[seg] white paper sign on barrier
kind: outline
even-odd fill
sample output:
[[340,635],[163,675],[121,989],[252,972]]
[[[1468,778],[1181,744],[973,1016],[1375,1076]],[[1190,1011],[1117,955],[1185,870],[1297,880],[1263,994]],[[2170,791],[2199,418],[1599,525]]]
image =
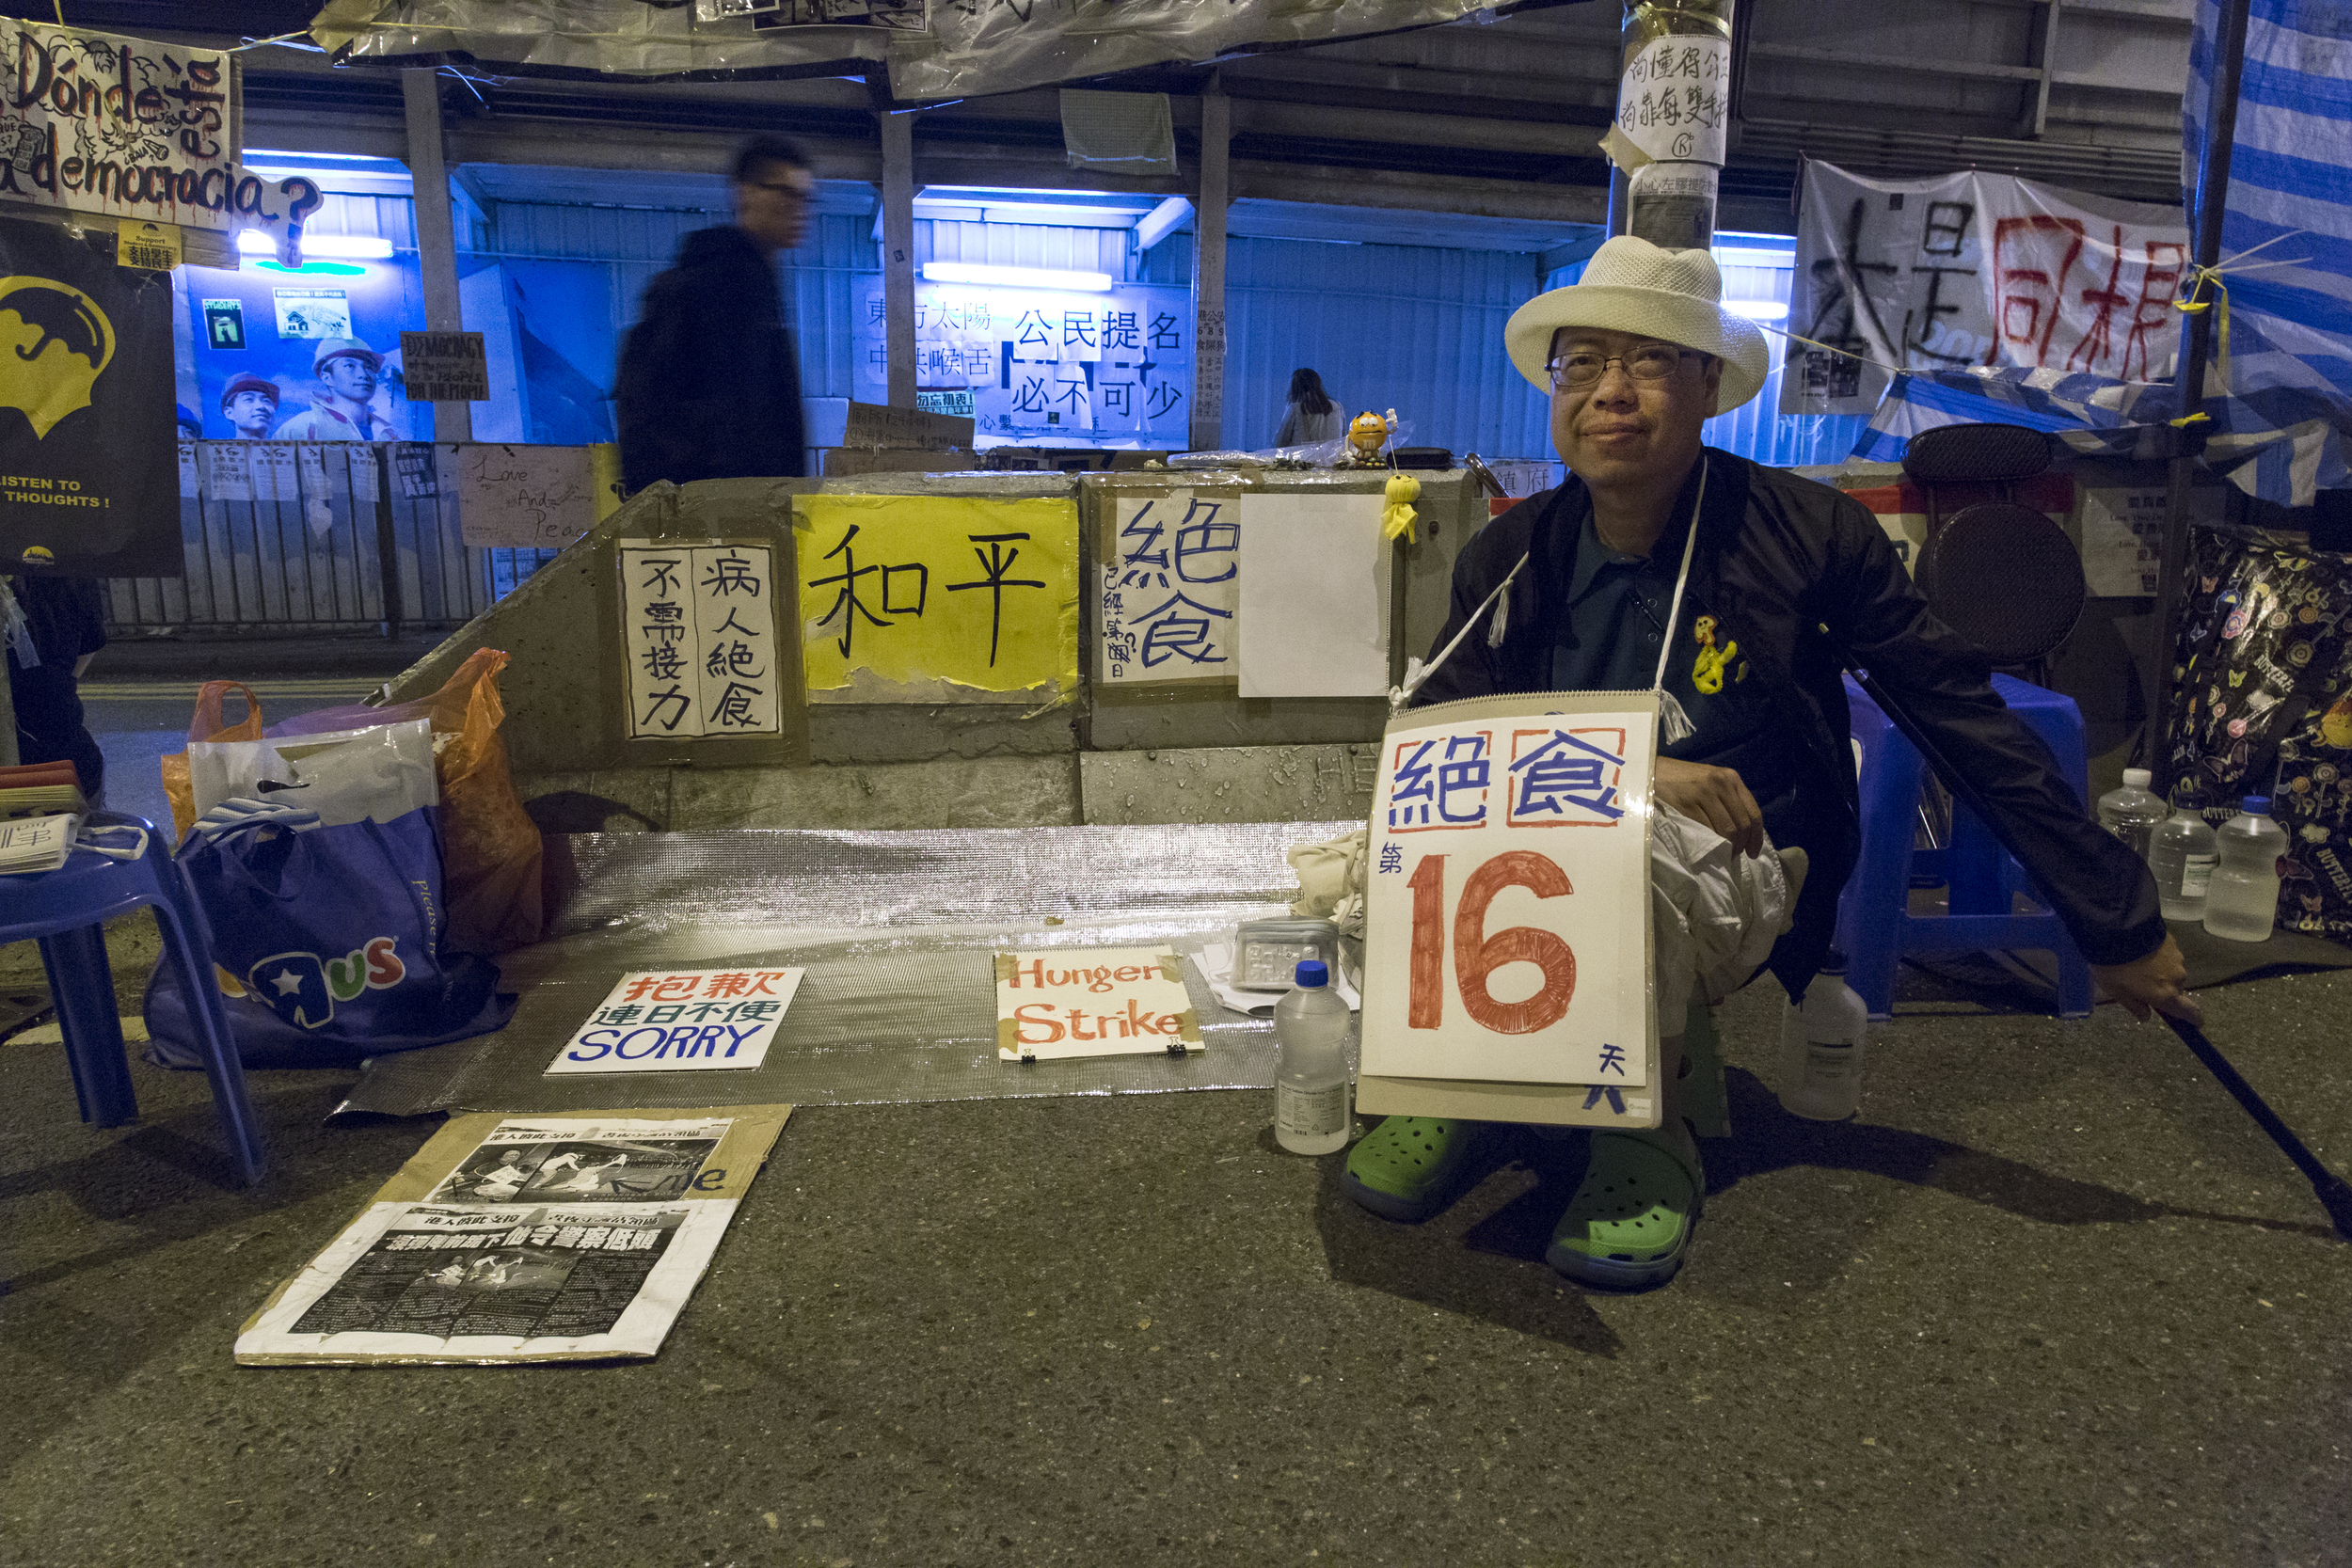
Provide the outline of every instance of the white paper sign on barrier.
[[1651,998],[1649,808],[1657,730],[1655,699],[1645,692],[1522,694],[1444,705],[1401,716],[1388,729],[1371,821],[1359,1101],[1364,1109],[1614,1126],[1656,1126],[1657,1036]]

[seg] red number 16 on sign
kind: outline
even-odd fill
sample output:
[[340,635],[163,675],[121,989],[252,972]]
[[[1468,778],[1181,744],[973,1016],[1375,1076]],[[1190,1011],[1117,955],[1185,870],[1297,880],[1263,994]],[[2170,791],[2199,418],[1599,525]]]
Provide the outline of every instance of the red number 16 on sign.
[[[1487,936],[1484,925],[1489,906],[1503,889],[1518,885],[1545,899],[1574,894],[1566,874],[1552,861],[1531,850],[1501,852],[1478,865],[1465,881],[1452,922],[1456,990],[1469,1017],[1486,1029],[1505,1036],[1534,1033],[1559,1022],[1567,1012],[1576,984],[1576,960],[1570,945],[1556,933],[1531,927],[1513,927]],[[1406,884],[1413,893],[1407,1016],[1408,1027],[1434,1030],[1441,1026],[1445,1004],[1443,975],[1446,931],[1446,854],[1429,854],[1420,857]],[[1493,972],[1514,962],[1533,962],[1542,973],[1543,984],[1535,993],[1518,1002],[1499,1002],[1488,990]]]

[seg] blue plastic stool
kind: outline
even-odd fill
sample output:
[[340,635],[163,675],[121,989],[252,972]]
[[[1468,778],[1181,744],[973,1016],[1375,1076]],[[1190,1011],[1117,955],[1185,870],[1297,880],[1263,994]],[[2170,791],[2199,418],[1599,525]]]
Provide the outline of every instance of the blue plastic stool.
[[[1955,801],[1949,846],[1942,849],[1914,850],[1914,825],[1924,767],[1917,752],[1850,676],[1845,681],[1853,737],[1859,749],[1862,846],[1859,861],[1840,897],[1836,939],[1849,958],[1848,982],[1864,1000],[1872,1020],[1889,1018],[1897,965],[1903,954],[2030,949],[2051,950],[2058,961],[2058,1014],[2069,1018],[2088,1016],[2093,1004],[2089,964],[2040,892],[1976,815]],[[2087,752],[2079,708],[2070,697],[1996,673],[1991,683],[2006,704],[2050,749],[2060,776],[2087,800]],[[1915,918],[1909,911],[1909,891],[1914,875],[1938,876],[1947,883],[1949,914]],[[2015,913],[2015,895],[2022,891],[2039,907],[2038,912]]]
[[244,1074],[213,974],[211,934],[201,910],[161,834],[142,818],[97,812],[89,825],[140,828],[148,834],[141,855],[120,861],[87,848],[75,848],[63,867],[44,874],[0,876],[0,942],[37,938],[55,1002],[84,1120],[110,1128],[137,1117],[103,936],[103,922],[145,905],[152,908],[162,938],[162,962],[172,965],[183,995],[195,1000],[190,1015],[230,1154],[246,1184],[258,1181],[267,1166],[258,1122],[246,1094]]

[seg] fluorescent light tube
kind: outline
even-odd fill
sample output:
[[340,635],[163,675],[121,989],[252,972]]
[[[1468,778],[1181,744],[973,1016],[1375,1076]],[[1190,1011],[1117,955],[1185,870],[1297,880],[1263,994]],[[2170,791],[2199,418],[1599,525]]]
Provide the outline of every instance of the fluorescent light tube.
[[[393,245],[389,238],[364,236],[305,234],[300,246],[305,257],[323,259],[377,261],[389,260],[393,254]],[[276,256],[278,249],[277,242],[264,231],[248,228],[238,230],[237,246],[241,254],[263,257]]]
[[949,261],[925,262],[922,273],[927,281],[1094,293],[1109,292],[1115,280],[1106,273]]

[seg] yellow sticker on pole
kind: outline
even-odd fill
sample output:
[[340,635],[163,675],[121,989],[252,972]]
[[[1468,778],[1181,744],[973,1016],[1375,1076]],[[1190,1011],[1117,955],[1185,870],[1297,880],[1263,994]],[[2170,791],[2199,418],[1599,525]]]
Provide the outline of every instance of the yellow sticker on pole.
[[1066,499],[994,499],[953,497],[814,496],[796,501],[806,684],[812,695],[835,701],[1025,700],[1075,690],[1078,571],[1077,507]]

